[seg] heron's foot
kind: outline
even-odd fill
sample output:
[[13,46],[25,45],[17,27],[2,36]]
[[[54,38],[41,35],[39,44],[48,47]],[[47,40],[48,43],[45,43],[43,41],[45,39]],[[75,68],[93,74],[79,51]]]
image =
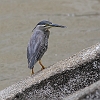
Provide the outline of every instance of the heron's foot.
[[34,74],[33,67],[32,69],[31,76]]
[[39,63],[41,66],[42,67],[41,70],[45,69],[44,65],[41,63],[41,60],[39,60]]
[[42,65],[41,71],[46,68],[44,66],[43,67]]

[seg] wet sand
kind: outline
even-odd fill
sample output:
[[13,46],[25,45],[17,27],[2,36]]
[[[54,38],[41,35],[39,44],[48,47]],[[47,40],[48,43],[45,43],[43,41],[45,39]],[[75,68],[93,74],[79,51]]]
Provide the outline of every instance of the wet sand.
[[[45,19],[50,21],[54,23],[61,24],[66,26],[69,27],[65,29],[55,28],[50,29],[51,32],[49,42],[49,46],[48,50],[43,57],[42,61],[45,66],[47,67],[61,60],[71,56],[72,55],[87,47],[97,43],[98,42],[100,42],[100,0],[90,1],[92,0],[70,0],[47,0],[42,0],[42,2],[39,0],[35,1],[35,0],[26,1],[28,0],[1,0],[0,3],[0,90],[18,81],[27,77],[28,76],[30,76],[31,70],[27,68],[26,49],[29,39],[32,33],[32,30],[38,22]],[[37,64],[36,63],[34,70],[35,68],[35,72],[36,72],[42,68]]]

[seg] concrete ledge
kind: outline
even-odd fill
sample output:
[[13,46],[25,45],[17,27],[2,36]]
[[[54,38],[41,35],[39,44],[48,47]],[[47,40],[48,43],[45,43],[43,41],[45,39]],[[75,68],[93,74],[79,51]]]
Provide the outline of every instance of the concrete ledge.
[[26,79],[16,83],[9,87],[1,91],[0,92],[0,100],[60,100],[64,98],[64,97],[74,93],[74,92],[84,88],[90,85],[99,80],[100,80],[100,43],[99,43],[95,45],[86,49],[85,49],[69,58],[58,62],[55,64],[47,68],[46,69],[35,74],[31,77],[27,78]]
[[[100,100],[100,81],[97,81],[97,82],[87,87],[85,87],[85,88],[80,90],[76,92],[71,95],[70,95],[63,100]],[[96,94],[97,90],[99,90],[98,94],[97,92]],[[94,95],[94,96],[93,97],[93,95]],[[96,95],[97,95],[97,96],[96,97]]]

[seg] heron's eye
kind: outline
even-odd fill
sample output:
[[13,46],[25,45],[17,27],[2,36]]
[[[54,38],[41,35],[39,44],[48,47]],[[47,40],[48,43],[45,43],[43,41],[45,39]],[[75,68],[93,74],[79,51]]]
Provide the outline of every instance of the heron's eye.
[[44,27],[47,27],[48,25],[49,24],[45,24]]
[[49,24],[46,24],[46,26],[49,26]]
[[43,25],[41,26],[46,27],[46,25]]

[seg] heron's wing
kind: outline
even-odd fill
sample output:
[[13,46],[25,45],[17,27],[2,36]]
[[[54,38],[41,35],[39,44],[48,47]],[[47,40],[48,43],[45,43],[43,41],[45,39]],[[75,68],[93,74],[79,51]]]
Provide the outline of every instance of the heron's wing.
[[[29,68],[32,68],[34,65],[40,58],[44,53],[42,51],[44,46],[44,42],[43,44],[44,40],[44,33],[41,33],[41,31],[36,31],[32,36],[29,42],[27,49],[27,53],[28,65]],[[40,53],[42,52],[43,54]]]

